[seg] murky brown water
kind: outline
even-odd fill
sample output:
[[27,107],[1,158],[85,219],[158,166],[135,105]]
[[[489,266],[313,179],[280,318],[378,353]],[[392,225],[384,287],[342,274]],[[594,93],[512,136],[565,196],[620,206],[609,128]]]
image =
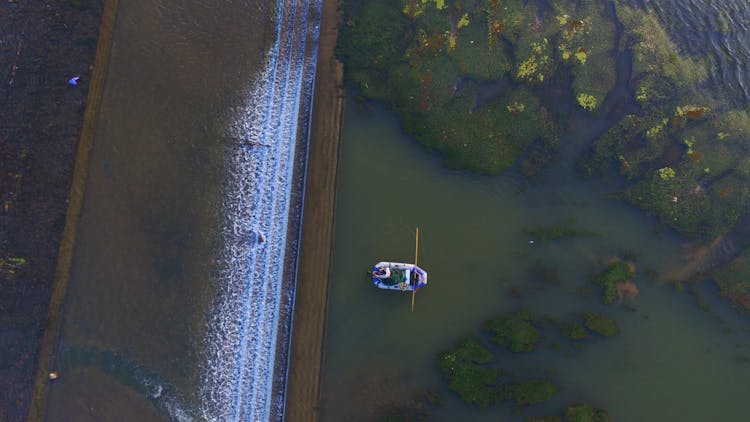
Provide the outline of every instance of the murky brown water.
[[51,385],[48,420],[148,420],[191,415],[196,400],[205,314],[213,294],[212,263],[219,245],[218,232],[223,165],[223,133],[232,108],[241,102],[240,95],[257,70],[266,49],[270,14],[266,2],[224,1],[206,3],[201,1],[173,2],[137,0],[120,2],[110,66],[100,113],[67,301],[60,356],[56,369],[61,377]]

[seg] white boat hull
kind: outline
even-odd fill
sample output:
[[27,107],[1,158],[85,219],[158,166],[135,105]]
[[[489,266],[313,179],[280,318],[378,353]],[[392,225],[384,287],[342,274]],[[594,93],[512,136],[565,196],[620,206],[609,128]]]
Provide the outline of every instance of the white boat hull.
[[[427,285],[427,272],[421,268],[413,264],[393,262],[379,262],[373,268],[372,275],[375,286],[382,289],[405,291],[413,291],[418,289]],[[387,273],[383,270],[387,268]],[[383,275],[384,271],[387,275]]]

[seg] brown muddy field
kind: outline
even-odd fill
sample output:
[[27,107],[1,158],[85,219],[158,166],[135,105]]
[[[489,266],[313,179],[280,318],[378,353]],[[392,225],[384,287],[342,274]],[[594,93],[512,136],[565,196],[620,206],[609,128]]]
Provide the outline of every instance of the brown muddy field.
[[[47,315],[61,234],[65,224],[67,201],[84,114],[89,80],[95,55],[103,0],[9,0],[0,3],[0,89],[3,105],[0,115],[0,392],[0,421],[24,420],[28,412],[41,339],[47,322]],[[75,76],[81,77],[78,85],[72,86],[66,81]]]

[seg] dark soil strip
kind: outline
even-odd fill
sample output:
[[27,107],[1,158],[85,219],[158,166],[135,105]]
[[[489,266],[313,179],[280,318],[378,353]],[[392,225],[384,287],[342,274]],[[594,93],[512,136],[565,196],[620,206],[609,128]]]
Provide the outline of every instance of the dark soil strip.
[[[21,421],[27,418],[41,339],[45,328],[61,233],[65,224],[65,216],[77,145],[79,141],[102,12],[102,0],[0,0],[0,151],[0,421]],[[67,81],[75,76],[80,76],[79,85],[68,85]]]
[[333,57],[340,19],[337,0],[324,0],[322,13],[317,67],[310,138],[300,254],[293,323],[290,359],[287,381],[285,420],[290,422],[319,420],[320,385],[323,351],[326,308],[333,237],[336,182],[340,145],[340,134],[343,115],[344,97],[342,82],[343,66]]
[[48,390],[49,374],[52,370],[62,322],[62,307],[68,285],[77,229],[82,207],[89,164],[89,156],[93,143],[98,113],[104,89],[105,78],[109,61],[118,0],[105,0],[94,66],[89,87],[86,110],[77,153],[74,172],[68,200],[68,207],[65,226],[60,244],[48,313],[48,325],[43,336],[31,404],[28,417],[28,421],[40,421],[44,419]]

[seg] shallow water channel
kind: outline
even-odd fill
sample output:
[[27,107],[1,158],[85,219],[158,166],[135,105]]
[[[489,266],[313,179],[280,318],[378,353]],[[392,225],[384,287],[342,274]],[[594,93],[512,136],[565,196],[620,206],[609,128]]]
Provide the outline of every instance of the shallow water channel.
[[[572,160],[603,124],[574,116],[572,128],[564,138],[563,159],[536,179],[525,180],[511,171],[498,177],[481,177],[444,168],[437,157],[403,135],[393,115],[376,106],[363,106],[350,99],[346,107],[336,220],[336,234],[327,327],[322,416],[325,421],[374,420],[410,403],[415,393],[428,389],[438,394],[444,403],[430,410],[429,420],[521,420],[526,416],[558,414],[565,405],[584,401],[608,411],[613,420],[745,420],[750,411],[747,405],[750,345],[749,322],[716,298],[709,284],[702,285],[701,295],[713,305],[711,312],[700,310],[695,297],[658,280],[659,275],[677,267],[684,244],[675,234],[660,227],[656,221],[608,195],[619,187],[612,180],[582,181],[575,176]],[[481,323],[492,315],[528,308],[538,315],[561,318],[586,309],[614,317],[622,331],[614,338],[597,338],[580,348],[548,343],[533,354],[501,354],[497,366],[519,374],[544,374],[562,388],[550,403],[514,410],[510,405],[481,410],[463,403],[441,378],[435,355],[456,341],[481,329]],[[596,267],[611,256],[636,255],[638,295],[635,299],[608,306],[602,305],[600,297],[579,294]],[[410,313],[410,295],[376,289],[366,271],[380,260],[413,262],[416,226],[420,231],[418,263],[430,273],[429,285],[417,293],[414,313]],[[553,225],[573,217],[573,226],[596,233],[592,236],[531,243],[532,236],[522,232],[523,228]]]

